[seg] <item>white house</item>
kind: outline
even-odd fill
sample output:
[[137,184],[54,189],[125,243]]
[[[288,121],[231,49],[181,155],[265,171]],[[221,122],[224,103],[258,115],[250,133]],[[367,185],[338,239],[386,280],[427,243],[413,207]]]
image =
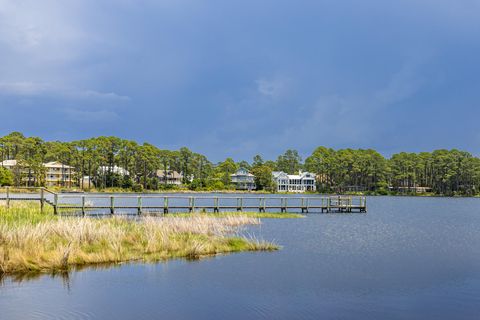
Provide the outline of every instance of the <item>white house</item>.
[[101,175],[111,172],[109,173],[117,174],[121,176],[125,176],[129,175],[129,171],[121,167],[114,165],[113,167],[105,166],[99,166],[98,169],[98,174],[103,174]]
[[0,166],[10,170],[13,170],[17,165],[17,160],[5,160],[0,163]]
[[231,174],[231,181],[236,187],[236,189],[241,190],[252,190],[256,189],[255,179],[254,175],[250,173],[246,170],[241,168],[234,174]]
[[289,175],[284,172],[279,171],[272,172],[274,180],[277,186],[277,192],[289,192],[302,193],[306,191],[316,191],[316,175],[312,173],[308,172],[304,172],[300,171],[298,175]]

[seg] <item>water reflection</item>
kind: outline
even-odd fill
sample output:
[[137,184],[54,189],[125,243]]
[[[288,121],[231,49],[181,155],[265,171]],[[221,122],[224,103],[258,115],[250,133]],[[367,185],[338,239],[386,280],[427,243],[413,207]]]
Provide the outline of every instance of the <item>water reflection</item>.
[[356,319],[477,319],[480,312],[480,216],[480,199],[467,199],[391,198],[370,198],[369,214],[339,214],[309,215],[304,219],[282,220],[264,220],[264,224],[244,231],[253,236],[275,241],[283,247],[281,251],[231,254],[198,261],[175,260],[157,264],[128,263],[111,267],[97,266],[77,270],[67,275],[43,276],[36,278],[4,278],[0,291],[1,319],[61,318],[98,319],[151,319],[155,318],[176,319],[308,319],[331,318]]

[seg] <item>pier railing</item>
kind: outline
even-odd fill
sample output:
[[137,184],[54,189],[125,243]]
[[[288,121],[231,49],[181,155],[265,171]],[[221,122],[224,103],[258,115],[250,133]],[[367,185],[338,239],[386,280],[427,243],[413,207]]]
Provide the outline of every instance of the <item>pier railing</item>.
[[280,196],[255,196],[247,195],[243,196],[215,195],[193,195],[149,194],[134,195],[130,194],[119,194],[57,193],[44,188],[15,188],[16,192],[23,190],[27,193],[14,193],[7,187],[4,192],[0,191],[0,200],[6,201],[6,206],[9,206],[11,201],[39,201],[42,211],[45,204],[52,205],[55,215],[63,210],[84,214],[99,211],[109,214],[128,214],[163,213],[207,211],[213,212],[228,211],[257,211],[262,212],[271,211],[313,213],[318,212],[324,213],[335,212],[367,212],[366,197],[362,196]]

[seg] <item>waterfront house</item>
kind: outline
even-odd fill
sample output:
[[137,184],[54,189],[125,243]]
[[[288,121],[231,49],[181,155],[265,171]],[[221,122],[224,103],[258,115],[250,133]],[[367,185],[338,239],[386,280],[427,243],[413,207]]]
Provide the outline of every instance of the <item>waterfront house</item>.
[[160,183],[165,184],[178,186],[182,184],[183,179],[183,175],[173,170],[166,170],[168,171],[162,170],[156,170],[156,175]]
[[49,187],[51,186],[72,187],[74,183],[73,182],[75,172],[74,171],[74,167],[66,165],[57,161],[51,161],[53,162],[43,163],[46,170],[45,177],[45,186]]
[[129,171],[121,167],[114,165],[113,167],[107,166],[99,166],[97,171],[99,175],[104,175],[109,173],[116,174],[117,174],[121,176],[129,176]]
[[230,175],[231,179],[231,183],[235,186],[237,190],[252,190],[256,189],[255,179],[254,175],[250,173],[245,169],[241,168],[242,169],[237,170],[235,174]]
[[271,173],[277,186],[277,192],[287,192],[302,193],[306,191],[316,191],[316,175],[312,173],[308,172],[304,172],[300,171],[298,175],[288,175],[287,173],[280,171],[275,171]]
[[[44,177],[45,186],[49,187],[53,186],[72,187],[74,178],[74,167],[66,165],[57,161],[47,162],[42,164],[45,169],[45,171],[40,174]],[[39,181],[35,181],[36,176],[34,171],[24,162],[15,160],[3,160],[0,164],[3,167],[12,171],[14,175],[18,177],[16,181],[16,185],[23,185],[27,186],[36,185]],[[39,178],[40,182],[42,179]]]

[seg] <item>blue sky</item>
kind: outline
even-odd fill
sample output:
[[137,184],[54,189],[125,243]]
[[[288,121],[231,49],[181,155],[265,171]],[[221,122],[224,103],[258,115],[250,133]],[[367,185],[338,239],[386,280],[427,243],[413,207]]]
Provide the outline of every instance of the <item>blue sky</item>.
[[476,0],[316,1],[220,1],[86,0],[72,1],[0,0],[0,135],[18,131],[52,140],[71,140],[100,135],[114,135],[171,149],[187,146],[217,162],[230,155],[237,160],[250,160],[256,153],[272,159],[289,148],[295,148],[305,157],[319,144],[335,148],[374,148],[387,156],[398,151],[427,151],[439,148],[460,148],[478,155],[480,144],[480,1]]

